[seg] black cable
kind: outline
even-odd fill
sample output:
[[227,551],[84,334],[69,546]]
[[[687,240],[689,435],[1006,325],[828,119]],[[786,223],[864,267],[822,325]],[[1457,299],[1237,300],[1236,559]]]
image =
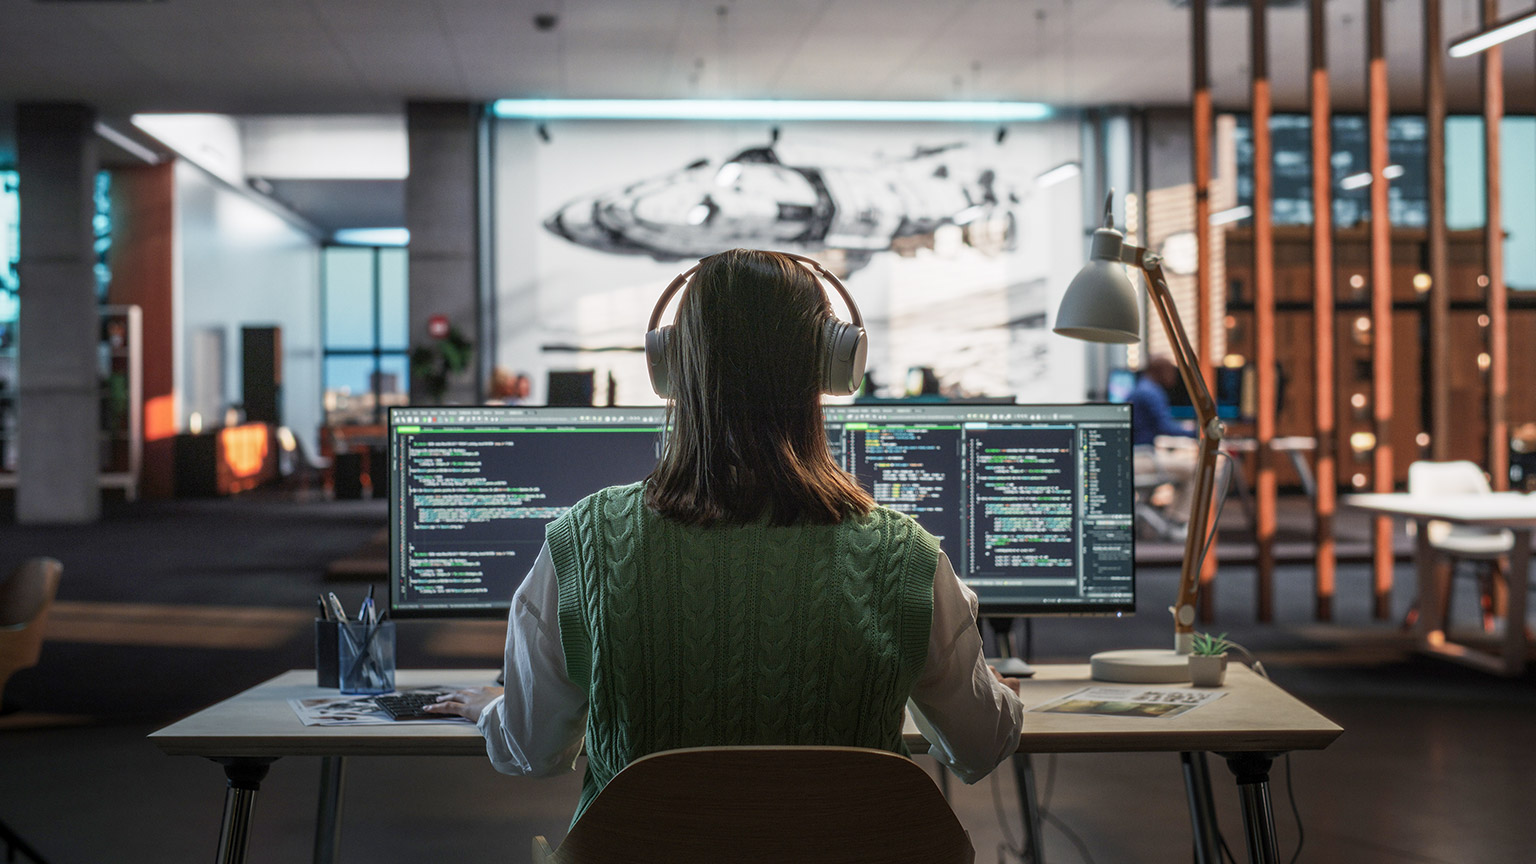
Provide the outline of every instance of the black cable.
[[1005,850],[1021,861],[1027,860],[1022,840],[1015,841],[1008,826],[1008,822],[1003,811],[998,779],[998,772],[994,771],[991,776],[990,783],[995,814],[1004,838],[1003,842],[999,844],[999,852],[1000,864],[1002,855]]
[[1294,817],[1296,821],[1298,834],[1298,844],[1290,864],[1294,864],[1298,860],[1304,845],[1304,831],[1299,810],[1294,793],[1291,771],[1291,753],[1287,752],[1285,756],[1285,762],[1287,794]]
[[1075,847],[1086,864],[1095,864],[1094,860],[1088,850],[1083,840],[1060,819],[1054,815],[1046,812],[1042,812],[1042,819],[1058,828]]

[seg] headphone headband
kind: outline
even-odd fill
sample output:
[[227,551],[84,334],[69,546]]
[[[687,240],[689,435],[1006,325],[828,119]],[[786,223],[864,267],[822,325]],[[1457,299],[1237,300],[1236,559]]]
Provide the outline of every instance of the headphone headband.
[[[850,323],[862,329],[863,324],[860,310],[845,287],[838,278],[817,261],[808,257],[788,252],[777,252],[779,254],[799,262],[833,286],[843,301],[851,316]],[[669,284],[660,296],[648,321],[647,331],[657,330],[662,315],[671,299],[701,267],[704,259],[680,274]]]
[[[819,262],[805,256],[786,252],[779,254],[794,260],[834,287],[851,314],[851,322],[843,322],[834,313],[827,319],[824,334],[826,355],[821,365],[823,371],[822,392],[832,395],[847,395],[856,391],[863,380],[867,348],[867,341],[859,308],[843,284]],[[668,345],[673,340],[672,325],[661,325],[661,318],[669,302],[683,288],[702,265],[702,261],[680,274],[664,289],[649,318],[646,335],[645,350],[653,389],[663,397],[670,396],[673,372],[675,346]]]

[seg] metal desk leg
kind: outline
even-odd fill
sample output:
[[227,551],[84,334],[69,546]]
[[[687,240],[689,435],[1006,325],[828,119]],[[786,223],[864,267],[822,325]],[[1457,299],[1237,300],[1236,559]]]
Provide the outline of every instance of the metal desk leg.
[[1218,835],[1218,829],[1206,754],[1202,752],[1184,752],[1180,755],[1188,798],[1194,845],[1194,864],[1221,864]]
[[1033,767],[1030,754],[1015,754],[1012,759],[1024,817],[1024,828],[1030,864],[1044,864],[1041,822],[1041,814],[1036,793]]
[[341,835],[341,812],[344,786],[345,756],[324,756],[321,763],[318,808],[313,855],[314,864],[335,864],[339,859],[339,850]]
[[1228,766],[1235,776],[1241,799],[1249,861],[1253,864],[1278,864],[1279,858],[1269,787],[1268,773],[1275,754],[1258,752],[1220,754],[1227,760]]
[[216,859],[217,864],[246,864],[255,797],[275,758],[255,757],[234,757],[213,759],[223,765],[228,783]]
[[1509,557],[1510,568],[1506,576],[1508,601],[1505,613],[1505,629],[1503,641],[1504,674],[1517,677],[1523,673],[1527,657],[1528,641],[1526,637],[1527,593],[1529,587],[1532,531],[1528,528],[1512,529],[1514,544]]

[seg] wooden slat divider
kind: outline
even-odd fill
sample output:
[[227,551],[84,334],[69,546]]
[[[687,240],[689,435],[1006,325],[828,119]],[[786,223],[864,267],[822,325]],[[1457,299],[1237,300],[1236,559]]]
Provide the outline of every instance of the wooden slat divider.
[[1271,443],[1275,434],[1277,377],[1275,363],[1275,292],[1273,216],[1273,166],[1270,121],[1272,108],[1268,65],[1266,0],[1252,0],[1250,18],[1252,97],[1254,258],[1254,336],[1257,394],[1255,466],[1257,618],[1262,623],[1273,620],[1277,479]]
[[1333,250],[1331,108],[1326,43],[1326,0],[1310,0],[1310,68],[1309,95],[1311,123],[1313,214],[1312,240],[1313,254],[1314,393],[1315,477],[1314,523],[1317,550],[1314,568],[1315,616],[1319,621],[1331,621],[1336,577],[1336,543],[1334,529],[1337,487],[1335,396],[1335,299]]

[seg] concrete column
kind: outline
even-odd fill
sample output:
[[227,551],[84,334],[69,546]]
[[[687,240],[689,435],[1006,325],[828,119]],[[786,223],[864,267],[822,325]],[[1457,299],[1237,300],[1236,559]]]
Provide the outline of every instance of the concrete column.
[[92,228],[94,183],[98,167],[93,109],[71,104],[23,104],[17,107],[17,156],[20,202],[20,249],[19,396],[17,521],[23,523],[89,523],[99,518],[100,398],[97,366],[98,320]]
[[[409,102],[406,109],[410,170],[406,183],[406,226],[410,232],[408,273],[410,342],[413,347],[436,341],[426,332],[429,319],[440,314],[474,343],[475,361],[466,372],[452,378],[444,398],[447,403],[472,403],[478,400],[477,359],[490,348],[479,340],[479,267],[477,173],[479,158],[479,105],[465,102]],[[431,401],[426,386],[412,378],[412,401],[421,404]]]

